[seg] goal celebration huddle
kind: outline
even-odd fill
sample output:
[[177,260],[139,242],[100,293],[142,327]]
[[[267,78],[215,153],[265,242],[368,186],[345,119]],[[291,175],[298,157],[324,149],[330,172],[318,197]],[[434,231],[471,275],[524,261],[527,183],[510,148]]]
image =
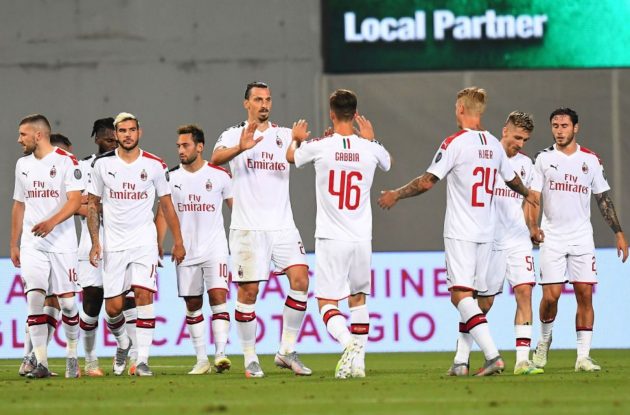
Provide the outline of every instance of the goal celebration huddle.
[[[189,375],[236,370],[226,352],[230,325],[236,325],[246,378],[266,376],[256,352],[257,316],[260,283],[269,280],[271,263],[276,275],[286,275],[290,286],[282,309],[282,330],[274,364],[302,377],[314,374],[295,347],[306,314],[308,294],[313,291],[325,330],[339,343],[340,356],[333,375],[339,379],[366,377],[366,342],[370,331],[369,294],[371,290],[372,222],[372,185],[376,170],[390,171],[393,158],[386,149],[387,133],[377,137],[370,121],[358,112],[358,97],[350,90],[338,89],[329,96],[331,128],[313,139],[306,120],[299,119],[289,129],[270,122],[272,99],[269,85],[255,81],[246,86],[243,104],[248,119],[223,131],[208,152],[204,130],[196,124],[181,125],[173,135],[180,163],[173,168],[140,145],[142,130],[140,118],[126,112],[94,121],[92,131],[96,152],[80,161],[72,153],[70,139],[53,133],[45,115],[28,115],[19,122],[18,141],[25,154],[16,163],[10,246],[13,265],[20,268],[27,300],[27,332],[19,374],[34,379],[57,375],[49,369],[47,349],[60,318],[66,341],[66,377],[117,375],[153,376],[149,360],[156,323],[154,301],[166,234],[172,234],[171,256],[176,266],[177,288],[196,360]],[[447,195],[443,236],[448,290],[460,319],[452,322],[455,355],[448,376],[485,376],[503,373],[506,365],[493,340],[491,310],[495,296],[501,294],[507,279],[517,304],[514,319],[515,375],[542,375],[552,343],[555,317],[564,283],[572,283],[577,304],[575,371],[599,371],[602,367],[589,355],[594,327],[593,288],[597,281],[595,250],[590,214],[591,195],[614,234],[618,256],[625,263],[629,249],[609,193],[610,189],[599,156],[576,141],[579,129],[578,114],[570,108],[558,108],[550,114],[548,127],[555,144],[527,156],[524,151],[534,131],[534,118],[524,111],[509,111],[499,138],[482,127],[488,94],[482,88],[468,87],[456,93],[454,113],[458,131],[435,144],[437,149],[426,171],[397,189],[374,191],[379,207],[391,210],[402,199],[424,194],[445,178]],[[303,240],[293,218],[289,192],[290,167],[314,167],[317,209],[315,239],[315,277],[310,281]],[[116,352],[106,364],[96,356],[96,333],[101,315],[116,341]],[[209,358],[203,304],[206,294],[209,303],[214,355]],[[474,343],[484,352],[485,364],[473,372],[468,361]],[[539,308],[531,304],[533,289],[543,290]],[[230,282],[238,286],[233,305],[227,297]],[[540,246],[539,264],[533,264],[533,245]],[[81,230],[77,241],[74,216],[80,218]],[[418,221],[423,221],[421,202],[416,205]],[[224,203],[231,213],[229,218],[222,217]],[[349,314],[339,311],[347,299]],[[75,294],[83,291],[80,310]]]

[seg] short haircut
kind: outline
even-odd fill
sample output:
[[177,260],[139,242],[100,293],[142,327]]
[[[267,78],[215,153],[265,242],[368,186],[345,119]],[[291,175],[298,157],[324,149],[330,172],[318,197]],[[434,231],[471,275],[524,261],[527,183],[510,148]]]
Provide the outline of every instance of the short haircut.
[[256,88],[260,88],[267,89],[269,88],[267,84],[263,82],[258,81],[254,81],[247,84],[244,96],[244,99],[248,100],[251,94],[251,89]]
[[518,111],[512,111],[508,116],[505,124],[511,124],[518,128],[521,128],[526,131],[530,133],[534,130],[534,125],[533,116],[529,113]]
[[566,107],[562,107],[557,109],[552,112],[549,119],[550,123],[554,117],[560,115],[565,115],[569,116],[573,124],[574,125],[578,124],[578,115],[575,111],[570,108]]
[[136,122],[137,127],[139,128],[139,122],[136,116],[130,113],[124,112],[122,112],[118,114],[114,120],[114,126],[116,130],[118,124],[125,121],[131,120],[135,120]]
[[330,108],[331,110],[339,121],[349,121],[353,119],[356,113],[357,105],[357,97],[354,92],[346,89],[338,89],[330,95],[329,100]]
[[95,137],[103,131],[108,129],[111,130],[115,130],[114,123],[114,118],[110,117],[106,118],[98,119],[94,122],[92,130],[91,137]]
[[68,148],[72,146],[72,144],[68,137],[58,133],[54,133],[50,135],[50,144],[53,145],[63,145]]
[[193,140],[196,145],[200,143],[205,144],[205,138],[203,130],[198,126],[194,124],[189,124],[185,125],[179,126],[177,131],[178,135],[187,134],[191,134]]
[[457,101],[461,103],[465,107],[467,111],[480,115],[484,113],[486,106],[487,99],[487,95],[486,91],[482,88],[477,87],[473,86],[460,90],[457,95]]
[[48,120],[44,115],[38,114],[32,114],[25,117],[20,121],[19,126],[26,124],[38,125],[46,131],[49,135],[52,129]]

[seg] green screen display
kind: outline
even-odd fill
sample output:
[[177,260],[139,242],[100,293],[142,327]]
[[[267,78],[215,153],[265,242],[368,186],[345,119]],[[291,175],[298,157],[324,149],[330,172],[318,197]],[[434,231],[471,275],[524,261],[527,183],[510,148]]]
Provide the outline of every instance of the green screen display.
[[323,47],[325,73],[341,73],[434,70],[625,67],[630,67],[630,0],[513,0],[509,1],[469,0],[322,0]]

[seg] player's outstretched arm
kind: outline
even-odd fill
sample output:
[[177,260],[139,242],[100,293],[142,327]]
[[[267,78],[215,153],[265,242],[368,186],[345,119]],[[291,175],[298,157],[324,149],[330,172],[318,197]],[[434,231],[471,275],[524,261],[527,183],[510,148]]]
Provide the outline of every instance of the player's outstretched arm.
[[286,154],[287,161],[292,164],[296,163],[294,155],[297,148],[299,148],[302,142],[308,139],[311,133],[308,129],[308,124],[306,120],[301,119],[293,123],[292,130],[292,142],[288,148]]
[[426,171],[424,174],[412,180],[406,185],[395,190],[382,191],[377,203],[382,209],[389,209],[395,205],[398,201],[398,200],[416,196],[426,192],[432,188],[434,184],[440,181],[438,177]]
[[99,237],[100,219],[100,197],[89,193],[88,198],[87,215],[86,219],[92,245],[89,255],[89,260],[92,266],[97,267],[101,256],[101,249]]
[[603,218],[613,231],[615,233],[618,256],[622,257],[622,262],[626,261],[628,257],[628,245],[618,219],[614,205],[607,191],[594,195]]
[[81,191],[69,191],[67,194],[67,200],[60,210],[48,219],[37,224],[30,230],[35,236],[46,237],[56,226],[58,224],[73,216],[77,212],[81,205]]
[[170,230],[173,237],[172,260],[179,264],[184,260],[186,253],[183,243],[183,239],[181,233],[180,224],[173,205],[170,194],[159,197],[159,203],[166,222]]
[[257,123],[251,123],[245,128],[243,128],[239,142],[236,146],[230,147],[220,147],[215,150],[214,151],[211,157],[211,164],[220,165],[227,163],[244,151],[252,148],[262,140],[264,136],[254,139],[254,135],[258,125]]
[[539,205],[539,200],[533,197],[533,196],[527,187],[523,183],[518,174],[516,174],[514,178],[510,182],[506,181],[506,185],[512,190],[518,193],[524,197],[525,201],[529,204],[535,205]]
[[530,189],[529,194],[535,199],[536,203],[534,204],[529,203],[525,203],[523,209],[524,209],[525,221],[530,233],[530,238],[532,242],[536,245],[544,242],[544,234],[543,230],[539,228],[540,208],[540,192],[535,191]]
[[19,243],[22,232],[25,207],[24,202],[20,202],[16,200],[13,204],[12,213],[10,244],[10,254],[13,265],[18,268],[21,266],[20,257],[20,250]]

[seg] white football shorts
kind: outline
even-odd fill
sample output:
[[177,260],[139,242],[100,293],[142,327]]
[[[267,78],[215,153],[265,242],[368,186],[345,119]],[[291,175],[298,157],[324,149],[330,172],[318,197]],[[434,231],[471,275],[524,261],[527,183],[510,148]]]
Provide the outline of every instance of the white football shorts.
[[449,289],[456,288],[475,291],[482,293],[487,291],[486,277],[493,243],[491,242],[482,243],[466,241],[449,238],[444,238],[447,275],[447,286]]
[[369,295],[371,291],[371,266],[372,246],[371,241],[343,241],[317,238],[315,252],[316,257],[315,280],[315,298],[338,301],[355,294],[362,293]]
[[103,287],[103,279],[102,275],[103,267],[103,261],[99,261],[98,267],[92,266],[89,260],[78,260],[78,284],[82,287]]
[[24,285],[24,289],[25,293],[35,289],[44,291],[48,295],[59,295],[80,292],[81,290],[77,283],[77,253],[63,253],[47,252],[29,247],[23,247],[20,251],[21,275]]
[[535,285],[535,279],[534,262],[531,248],[522,248],[518,247],[516,248],[497,250],[492,250],[486,278],[486,283],[489,290],[479,295],[484,296],[493,296],[502,293],[505,280],[507,280],[513,288],[520,285]]
[[594,244],[578,245],[566,245],[543,243],[540,248],[540,285],[570,282],[572,283],[597,284],[596,269],[596,264]]
[[157,291],[156,275],[158,260],[158,250],[156,245],[131,248],[124,251],[103,252],[103,280],[104,298],[112,298],[126,293],[134,287],[143,288],[153,292]]
[[199,296],[203,295],[204,291],[208,291],[215,289],[228,290],[228,257],[209,260],[200,264],[184,266],[176,266],[177,281],[178,287],[178,293],[179,297]]

